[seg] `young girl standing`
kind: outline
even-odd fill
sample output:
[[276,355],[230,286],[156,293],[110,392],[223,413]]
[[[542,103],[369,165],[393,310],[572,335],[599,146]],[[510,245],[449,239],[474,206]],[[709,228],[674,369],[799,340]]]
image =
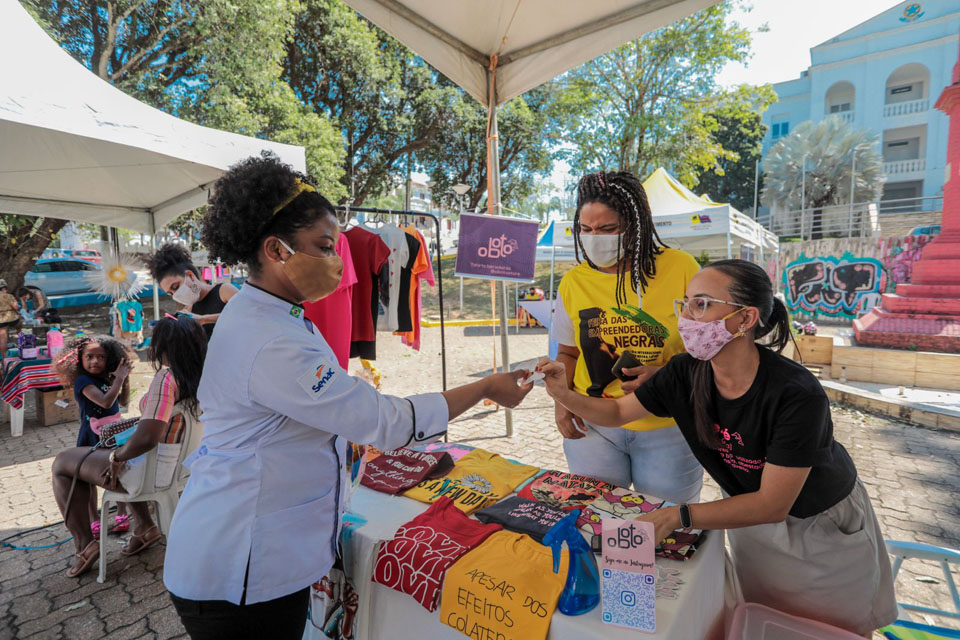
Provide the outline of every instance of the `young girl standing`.
[[[121,405],[129,402],[129,375],[135,355],[123,343],[106,336],[82,336],[72,340],[65,346],[56,366],[56,370],[64,386],[72,386],[77,404],[80,410],[80,428],[77,440],[77,447],[94,447],[99,441],[99,437],[93,430],[90,423],[91,418],[100,419],[119,414]],[[89,511],[92,532],[96,539],[100,535],[96,492],[90,492]],[[117,516],[113,531],[119,533],[129,529],[128,516],[122,514]]]

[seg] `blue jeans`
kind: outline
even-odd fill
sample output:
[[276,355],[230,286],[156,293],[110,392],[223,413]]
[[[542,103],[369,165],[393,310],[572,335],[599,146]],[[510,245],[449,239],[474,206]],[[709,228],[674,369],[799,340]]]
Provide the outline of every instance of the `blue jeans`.
[[564,439],[564,452],[571,472],[591,476],[625,488],[632,486],[637,492],[678,504],[699,502],[704,470],[692,453],[678,427],[674,426],[648,431],[635,431],[622,428],[599,427],[587,423],[588,433],[581,439]]

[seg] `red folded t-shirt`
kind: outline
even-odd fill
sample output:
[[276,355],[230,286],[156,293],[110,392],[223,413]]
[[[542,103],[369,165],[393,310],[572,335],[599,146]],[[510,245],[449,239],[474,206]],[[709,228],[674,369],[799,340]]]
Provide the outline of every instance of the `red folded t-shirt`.
[[360,480],[363,486],[383,493],[396,494],[415,486],[424,479],[442,476],[449,472],[455,464],[451,456],[444,452],[427,453],[404,448],[392,451],[387,451],[367,462]]
[[497,524],[485,524],[470,518],[458,509],[453,501],[445,497],[440,497],[424,512],[400,527],[394,538],[381,544],[373,572],[373,581],[410,595],[428,611],[436,611],[445,573],[460,557],[503,528]]

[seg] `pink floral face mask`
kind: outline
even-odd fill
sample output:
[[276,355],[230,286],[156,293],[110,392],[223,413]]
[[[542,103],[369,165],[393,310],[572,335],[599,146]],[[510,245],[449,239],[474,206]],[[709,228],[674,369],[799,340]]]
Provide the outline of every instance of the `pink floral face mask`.
[[717,355],[724,346],[733,340],[743,335],[742,331],[732,335],[726,328],[725,320],[740,312],[741,308],[721,318],[713,321],[706,322],[689,319],[681,315],[678,319],[678,329],[686,350],[690,355],[699,360],[710,360]]

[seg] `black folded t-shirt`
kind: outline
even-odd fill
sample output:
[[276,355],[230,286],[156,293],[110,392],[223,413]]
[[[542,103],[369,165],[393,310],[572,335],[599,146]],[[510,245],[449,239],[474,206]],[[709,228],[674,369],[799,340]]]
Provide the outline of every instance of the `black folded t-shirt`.
[[687,353],[676,356],[635,392],[642,405],[654,415],[674,418],[697,459],[724,491],[732,496],[759,490],[763,467],[767,463],[789,467],[811,467],[810,473],[789,514],[801,518],[815,515],[838,503],[850,493],[858,475],[848,452],[833,437],[833,427],[828,398],[818,380],[803,366],[761,346],[758,371],[750,389],[740,398],[729,400],[720,397],[715,385],[711,385],[719,448],[705,446],[699,439],[696,430],[692,397],[693,368],[697,361]]
[[528,534],[539,543],[553,525],[570,513],[539,502],[516,496],[512,496],[477,512],[476,516],[481,522],[501,524],[505,529],[515,532]]

